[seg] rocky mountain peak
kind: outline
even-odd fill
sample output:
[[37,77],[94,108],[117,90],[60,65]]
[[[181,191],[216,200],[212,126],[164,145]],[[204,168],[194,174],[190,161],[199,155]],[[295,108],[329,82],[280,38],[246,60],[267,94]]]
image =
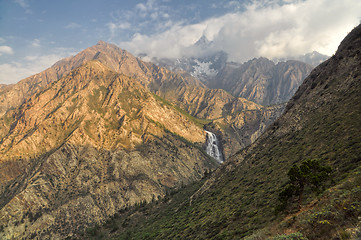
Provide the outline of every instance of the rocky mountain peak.
[[212,45],[212,41],[209,41],[207,37],[205,35],[201,35],[203,36],[194,44],[194,46],[201,47],[203,49],[204,49],[210,46],[211,43]]
[[101,40],[99,40],[96,45],[107,45],[107,43],[105,41]]

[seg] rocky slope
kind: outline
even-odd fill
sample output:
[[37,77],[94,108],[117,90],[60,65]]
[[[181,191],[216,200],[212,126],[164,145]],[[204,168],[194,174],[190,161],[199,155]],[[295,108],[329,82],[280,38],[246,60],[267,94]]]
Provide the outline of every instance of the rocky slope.
[[245,148],[256,140],[281,114],[284,109],[285,105],[277,105],[273,106],[267,107],[262,107],[258,109],[242,111],[237,111],[230,114],[224,117],[217,119],[213,121],[204,127],[216,133],[221,137],[221,142],[223,149],[224,154],[227,158],[233,155],[241,149]]
[[1,122],[10,131],[1,133],[0,158],[0,223],[1,229],[0,238],[10,239],[29,238],[64,238],[85,229],[88,225],[99,223],[122,208],[143,201],[149,201],[165,194],[167,189],[179,186],[199,179],[208,171],[216,167],[217,163],[203,152],[200,146],[205,140],[204,130],[187,117],[142,86],[137,80],[116,72],[97,60],[92,60],[77,68],[27,99],[20,107],[7,112]]
[[[282,111],[282,106],[264,107],[243,98],[237,98],[222,89],[208,89],[198,80],[188,75],[175,73],[150,63],[144,62],[112,44],[100,43],[60,62],[43,72],[28,78],[15,85],[5,86],[0,89],[0,105],[1,109],[0,130],[0,238],[10,239],[27,238],[64,238],[83,231],[89,226],[100,223],[126,206],[145,201],[151,201],[165,194],[168,189],[200,179],[208,171],[215,168],[217,164],[202,151],[201,146],[205,139],[203,125],[216,131],[222,139],[225,155],[230,156],[243,147],[253,142]],[[286,67],[285,71],[292,75],[292,71]]]
[[233,65],[228,65],[213,78],[207,85],[209,88],[220,88],[225,90],[237,97],[241,97],[265,106],[287,102],[290,99],[304,79],[309,74],[312,69],[311,66],[301,62],[295,61],[280,62],[277,64],[265,58],[258,58],[247,62],[238,67]]
[[[361,179],[361,121],[361,71],[360,67],[361,57],[361,24],[344,39],[335,55],[312,71],[287,105],[284,113],[256,142],[227,161],[189,198],[191,193],[175,195],[184,198],[175,200],[180,203],[176,206],[167,202],[154,207],[162,210],[142,209],[146,214],[120,215],[120,219],[127,218],[128,227],[119,225],[118,236],[140,239],[147,237],[153,239],[270,239],[344,239],[358,239],[361,235],[360,185]],[[332,180],[326,185],[328,189],[320,195],[313,194],[311,190],[305,191],[301,211],[296,208],[290,213],[275,214],[275,209],[279,203],[278,196],[287,183],[289,169],[295,164],[299,164],[306,159],[318,159],[321,164],[332,167]],[[136,218],[137,226],[131,220]]]

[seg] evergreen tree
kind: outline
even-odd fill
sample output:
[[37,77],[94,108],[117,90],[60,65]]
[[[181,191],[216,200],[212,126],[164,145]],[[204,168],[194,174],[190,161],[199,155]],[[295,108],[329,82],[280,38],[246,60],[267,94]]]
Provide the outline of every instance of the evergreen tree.
[[281,202],[280,209],[285,209],[289,201],[293,196],[297,196],[297,205],[299,210],[302,204],[303,196],[304,191],[306,186],[310,186],[312,191],[318,193],[320,192],[321,188],[330,176],[331,171],[331,167],[327,166],[322,166],[319,161],[320,160],[314,159],[316,160],[306,160],[302,162],[300,166],[294,164],[290,169],[288,173],[289,179],[289,183],[285,188],[279,195],[279,199]]

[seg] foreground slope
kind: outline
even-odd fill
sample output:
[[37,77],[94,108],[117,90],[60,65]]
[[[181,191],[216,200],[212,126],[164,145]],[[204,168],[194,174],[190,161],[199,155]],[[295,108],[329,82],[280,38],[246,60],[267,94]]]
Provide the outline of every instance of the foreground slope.
[[[310,239],[339,239],[343,236],[356,237],[357,225],[360,229],[361,203],[360,193],[361,151],[361,68],[361,24],[351,32],[340,45],[336,54],[313,71],[300,87],[287,106],[284,114],[253,144],[240,152],[219,168],[192,197],[183,196],[182,205],[172,206],[172,200],[159,207],[164,214],[160,216],[159,211],[147,210],[145,214],[120,215],[119,219],[125,219],[130,226],[122,225],[119,235],[114,239],[123,239],[123,237],[162,239],[236,239],[248,236],[252,239],[265,239],[282,231],[298,231]],[[298,164],[307,159],[319,159],[320,164],[332,166],[333,186],[319,198],[307,191],[302,204],[306,206],[290,218],[280,226],[278,232],[272,232],[272,228],[281,220],[283,215],[275,216],[275,209],[278,204],[278,195],[282,190],[288,179],[287,173],[293,164]],[[131,222],[136,217],[142,220],[142,224]],[[353,234],[346,230],[356,228]],[[256,232],[262,228],[264,232]],[[296,220],[299,224],[295,225]]]
[[99,223],[122,208],[144,201],[149,201],[165,194],[168,189],[200,179],[205,173],[217,166],[216,162],[208,157],[201,149],[206,137],[204,130],[194,122],[145,88],[135,79],[115,72],[97,60],[93,60],[75,69],[60,79],[26,100],[20,107],[7,112],[0,123],[11,130],[2,133],[0,149],[0,238],[10,239],[29,238],[64,238],[84,230],[88,225]]

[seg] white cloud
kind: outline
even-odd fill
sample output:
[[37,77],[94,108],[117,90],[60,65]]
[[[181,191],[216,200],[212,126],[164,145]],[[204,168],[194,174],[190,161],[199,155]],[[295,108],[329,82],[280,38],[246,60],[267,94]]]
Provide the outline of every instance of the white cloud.
[[14,2],[18,4],[23,8],[29,8],[29,5],[26,0],[14,0]]
[[19,7],[23,7],[21,8],[25,9],[25,13],[30,14],[32,14],[32,11],[30,9],[30,5],[29,5],[27,0],[15,0],[13,1],[21,6]]
[[[120,42],[119,46],[126,49],[135,54],[146,53],[152,57],[179,57],[188,52],[187,48],[196,42],[203,34],[214,41],[213,50],[224,50],[229,54],[230,60],[242,62],[254,57],[262,56],[272,58],[285,57],[302,54],[315,50],[328,55],[332,55],[341,41],[352,28],[359,24],[361,17],[361,0],[283,0],[265,1],[259,0],[245,6],[245,11],[231,13],[218,17],[206,20],[197,24],[187,25],[180,23],[174,24],[165,31],[151,35],[135,34],[131,40],[126,42]],[[150,9],[151,5],[143,7]]]
[[146,4],[140,3],[136,5],[136,9],[140,10],[141,11],[146,11],[147,9],[148,8],[144,5]]
[[4,83],[5,84],[15,83],[34,74],[41,72],[48,68],[61,59],[70,55],[74,53],[70,49],[66,49],[60,48],[53,51],[57,52],[52,54],[46,55],[30,55],[25,57],[21,62],[15,61],[8,63],[4,64],[0,64],[0,84]]
[[167,31],[161,33],[148,36],[140,34],[135,34],[130,42],[122,42],[118,45],[123,48],[128,50],[134,54],[145,53],[153,57],[155,56],[160,57],[180,57],[184,53],[184,49],[199,39],[202,34],[204,28],[206,27],[205,24],[195,24],[186,26],[178,25],[174,25]]
[[111,34],[111,36],[114,36],[117,31],[120,30],[125,30],[131,28],[131,24],[127,22],[123,22],[119,23],[118,23],[111,22],[107,23],[107,26]]
[[34,39],[32,42],[32,46],[35,47],[40,47],[40,40],[38,39]]
[[68,24],[63,28],[68,29],[77,29],[82,27],[83,26],[79,24],[74,22],[72,22]]
[[[148,0],[141,3],[136,4],[133,8],[125,10],[117,10],[110,13],[112,20],[106,24],[107,27],[110,33],[111,39],[113,41],[118,37],[123,37],[124,40],[124,34],[128,37],[133,34],[137,32],[158,32],[161,30],[163,31],[168,28],[168,24],[172,15],[176,11],[163,3],[168,1],[152,0]],[[124,32],[125,29],[128,32]]]
[[2,45],[4,46],[0,46],[0,56],[3,54],[7,54],[12,55],[14,53],[12,48],[8,46]]

